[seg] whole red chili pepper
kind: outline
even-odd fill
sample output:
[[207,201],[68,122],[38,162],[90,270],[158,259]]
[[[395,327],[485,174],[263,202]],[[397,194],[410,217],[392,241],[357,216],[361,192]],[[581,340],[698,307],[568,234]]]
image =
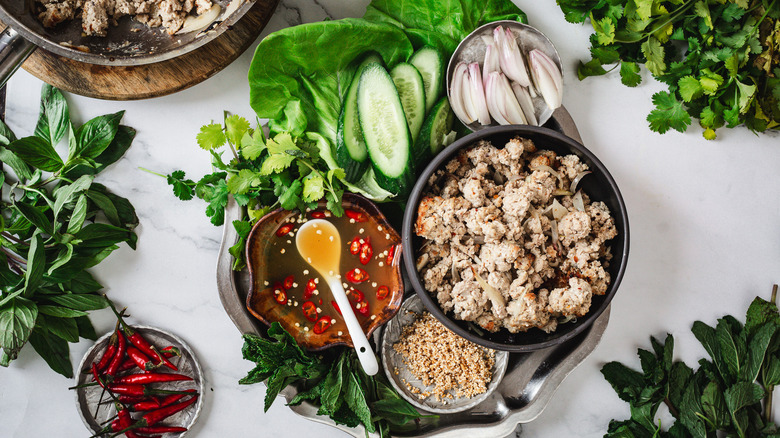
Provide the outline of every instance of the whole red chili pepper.
[[118,337],[118,345],[114,356],[110,362],[106,370],[106,374],[113,377],[117,372],[124,358],[127,346],[125,338],[119,330],[114,333],[116,333]]
[[101,387],[105,388],[101,378],[100,378],[98,370],[97,365],[96,363],[93,363],[91,369],[93,376],[94,380],[98,382]]
[[127,353],[134,366],[136,366],[141,369],[147,371],[159,368],[160,364],[156,364],[148,357],[138,349],[132,346],[127,348]]
[[172,373],[140,373],[120,377],[115,380],[116,383],[121,384],[139,384],[144,385],[154,383],[193,380],[192,377],[180,374]]
[[[118,411],[119,427],[123,429],[130,427],[132,420],[129,413],[127,409],[121,409]],[[135,432],[131,430],[126,430],[125,434],[127,438],[140,438]]]
[[175,394],[164,397],[161,401],[161,407],[167,406],[179,401],[187,395],[196,394],[196,389],[184,390],[185,394]]
[[167,358],[169,358],[175,356],[180,357],[181,353],[179,349],[173,346],[168,346],[159,351]]
[[[147,400],[140,401],[132,405],[132,410],[136,412],[142,411],[146,411],[156,409],[162,407],[161,401],[162,400],[156,397],[153,397]],[[186,396],[183,394],[179,396],[182,397]]]
[[181,411],[196,402],[198,398],[198,394],[196,394],[188,400],[170,405],[150,412],[142,416],[141,422],[146,422],[140,426],[152,426],[176,413]]
[[110,306],[112,310],[117,316],[128,341],[142,352],[154,360],[155,358],[159,360],[154,362],[157,364],[161,361],[168,367],[177,372],[178,368],[161,355],[157,353],[149,342],[140,334],[127,325],[122,318],[121,314],[117,312],[112,302],[108,300]]
[[175,391],[156,389],[148,388],[140,384],[109,384],[108,389],[113,393],[121,395],[138,396],[145,396],[165,394],[186,394],[186,391]]
[[139,396],[119,395],[118,400],[122,403],[129,404],[143,402],[149,400],[149,397],[145,396]]
[[118,343],[117,335],[117,331],[116,329],[110,338],[107,346],[100,360],[97,362],[96,367],[98,371],[103,371],[108,365],[110,361],[114,356],[117,348],[117,341]]
[[139,427],[134,430],[140,433],[178,433],[187,431],[188,429],[184,427],[164,426],[150,426],[148,427]]

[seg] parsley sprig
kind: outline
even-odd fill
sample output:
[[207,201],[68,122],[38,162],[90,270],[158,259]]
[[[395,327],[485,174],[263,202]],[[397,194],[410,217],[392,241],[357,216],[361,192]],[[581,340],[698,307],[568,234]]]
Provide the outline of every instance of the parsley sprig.
[[[610,422],[606,437],[700,437],[731,436],[743,438],[750,437],[775,437],[780,435],[773,421],[772,398],[774,389],[780,382],[780,317],[776,303],[776,285],[769,302],[757,297],[748,308],[744,325],[732,316],[724,316],[714,328],[698,320],[693,324],[692,331],[710,357],[699,361],[699,368],[695,371],[682,362],[673,360],[674,338],[669,334],[663,344],[651,336],[652,351],[638,349],[642,372],[638,372],[618,362],[607,363],[600,371],[622,399],[630,404],[631,419]],[[666,431],[656,419],[657,411],[663,403],[676,420]]]
[[[207,202],[206,214],[214,225],[222,225],[224,221],[224,212],[230,194],[246,211],[246,218],[232,222],[239,236],[239,241],[229,250],[235,259],[234,270],[244,267],[243,252],[246,238],[253,224],[269,211],[280,207],[288,210],[316,208],[318,201],[324,199],[329,210],[338,217],[344,213],[341,204],[344,188],[342,181],[345,176],[342,169],[331,169],[321,160],[317,144],[300,138],[295,138],[289,133],[281,133],[271,138],[265,138],[263,131],[259,126],[254,129],[250,128],[250,123],[242,117],[225,113],[223,124],[212,123],[202,127],[196,138],[199,146],[211,153],[213,172],[204,176],[197,181],[187,179],[184,171],[178,170],[164,176],[179,199],[188,200],[197,197]],[[227,162],[222,156],[229,152]]]
[[579,78],[606,74],[605,64],[619,67],[621,81],[631,88],[641,83],[640,65],[644,64],[654,77],[668,85],[668,91],[657,92],[653,97],[655,109],[646,117],[651,129],[662,134],[671,129],[684,132],[695,117],[704,130],[704,138],[714,139],[718,128],[725,126],[731,128],[744,125],[756,133],[780,127],[780,0],[557,0],[569,22],[581,23],[589,18],[595,32],[590,38],[592,59],[578,67]]
[[[134,208],[127,199],[114,194],[105,186],[94,181],[95,176],[120,158],[129,147],[135,135],[135,130],[119,124],[124,112],[97,117],[78,127],[71,123],[68,105],[60,91],[48,85],[43,85],[39,118],[33,136],[19,138],[0,120],[0,264],[0,365],[8,366],[28,342],[53,370],[67,377],[73,377],[68,342],[78,342],[80,337],[95,340],[97,336],[87,313],[108,306],[105,297],[99,293],[103,287],[87,270],[99,263],[124,242],[134,249],[138,238],[133,230],[139,224]],[[63,158],[56,149],[61,141],[67,144],[67,156]]]

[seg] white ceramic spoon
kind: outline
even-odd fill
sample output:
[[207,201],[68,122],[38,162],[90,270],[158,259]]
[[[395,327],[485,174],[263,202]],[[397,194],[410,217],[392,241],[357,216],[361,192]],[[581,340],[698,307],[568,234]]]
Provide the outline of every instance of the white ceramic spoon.
[[319,219],[312,219],[302,225],[296,234],[296,245],[300,254],[326,281],[341,312],[361,364],[366,374],[372,376],[378,372],[379,368],[376,358],[367,338],[354,313],[340,279],[336,277],[339,273],[340,266],[341,242],[339,232],[333,224],[325,220]]

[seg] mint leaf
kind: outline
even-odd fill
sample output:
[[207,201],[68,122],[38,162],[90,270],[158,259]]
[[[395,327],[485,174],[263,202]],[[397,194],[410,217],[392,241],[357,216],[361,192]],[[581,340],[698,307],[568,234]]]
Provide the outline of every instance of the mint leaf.
[[652,100],[656,107],[648,116],[647,119],[650,124],[651,129],[662,134],[666,132],[671,128],[683,133],[691,123],[690,117],[684,108],[682,103],[669,93],[661,91],[654,94]]
[[201,149],[210,150],[216,149],[224,145],[228,141],[221,125],[212,123],[212,124],[202,126],[196,137],[197,142]]

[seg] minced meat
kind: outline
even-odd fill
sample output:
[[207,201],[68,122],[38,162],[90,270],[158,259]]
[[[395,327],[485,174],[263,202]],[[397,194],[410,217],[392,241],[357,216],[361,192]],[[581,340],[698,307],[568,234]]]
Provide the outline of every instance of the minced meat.
[[[589,168],[575,155],[560,156],[549,150],[538,151],[531,139],[514,138],[500,149],[484,141],[461,153],[432,175],[418,210],[415,233],[428,240],[418,253],[417,267],[420,272],[426,289],[435,296],[444,310],[453,312],[456,318],[473,322],[490,331],[505,329],[514,333],[536,328],[549,332],[555,330],[559,320],[583,316],[589,311],[593,295],[604,295],[611,279],[606,269],[612,256],[608,242],[618,234],[614,221],[604,202],[591,202],[586,194],[580,193],[582,204],[577,203],[574,195],[567,191],[573,180]],[[499,293],[490,294],[480,284],[485,283]]]

